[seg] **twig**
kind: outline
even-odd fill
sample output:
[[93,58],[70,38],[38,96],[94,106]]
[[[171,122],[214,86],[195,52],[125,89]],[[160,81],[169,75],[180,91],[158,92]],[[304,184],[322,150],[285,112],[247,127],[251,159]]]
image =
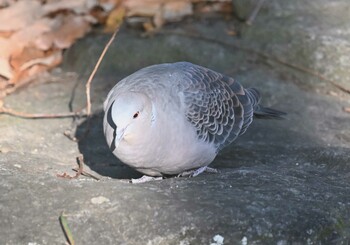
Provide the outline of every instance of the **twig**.
[[86,84],[86,94],[87,102],[86,109],[87,107],[87,112],[88,118],[91,114],[91,98],[90,91],[92,79],[93,79],[97,71],[97,70],[101,63],[106,53],[116,36],[120,28],[120,24],[116,29],[112,35],[110,39],[106,45],[97,62]]
[[65,136],[70,140],[74,142],[78,142],[79,140],[72,134],[71,130],[68,129],[64,131],[63,134]]
[[78,166],[79,166],[78,170],[74,176],[72,176],[68,174],[65,172],[62,174],[57,174],[57,177],[65,178],[70,179],[75,179],[79,177],[83,172],[84,163],[83,156],[79,156],[76,158],[77,162]]
[[62,113],[44,114],[39,113],[37,114],[28,113],[14,110],[9,108],[3,107],[1,107],[0,110],[0,114],[6,114],[12,116],[28,119],[44,119],[61,118],[78,117],[76,116],[82,117],[87,116],[86,113],[82,113],[81,111],[73,112]]
[[224,46],[241,50],[241,51],[254,54],[264,59],[266,59],[297,70],[318,78],[319,79],[329,83],[340,90],[350,95],[350,89],[349,89],[330,79],[329,79],[315,71],[308,68],[293,64],[281,59],[267,54],[257,50],[252,49],[235,44],[208,37],[207,37],[192,33],[186,33],[174,31],[166,31],[162,30],[157,33],[158,34],[174,35],[197,39],[218,44]]
[[[270,59],[286,66],[290,67],[308,74],[318,78],[331,84],[335,87],[344,92],[350,94],[350,89],[347,88],[330,79],[329,79],[315,71],[308,68],[304,67],[294,64],[288,62],[280,59],[271,57]],[[267,54],[266,56],[268,57]]]
[[59,217],[59,221],[64,234],[69,245],[73,245],[75,244],[72,233],[68,225],[67,219],[66,219],[63,210],[61,214]]
[[[81,174],[81,175],[92,178],[98,181],[100,180],[100,178],[94,175],[83,170]],[[79,170],[79,168],[74,168],[73,171],[78,172]]]
[[256,5],[254,9],[246,21],[247,26],[248,25],[252,25],[256,17],[262,6],[264,2],[264,0],[259,0],[259,1]]

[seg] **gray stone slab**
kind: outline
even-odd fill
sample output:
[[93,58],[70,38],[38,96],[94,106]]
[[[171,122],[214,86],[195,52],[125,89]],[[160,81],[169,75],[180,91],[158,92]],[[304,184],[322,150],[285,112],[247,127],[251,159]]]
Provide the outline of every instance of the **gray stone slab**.
[[[247,51],[212,42],[174,35],[158,35],[142,39],[139,32],[123,28],[108,53],[93,83],[92,91],[94,113],[89,135],[78,143],[68,140],[62,133],[73,126],[71,119],[29,120],[4,116],[0,116],[0,244],[65,244],[65,239],[58,221],[58,216],[64,210],[77,244],[210,244],[218,233],[224,238],[224,244],[324,244],[349,244],[350,234],[350,114],[343,111],[343,107],[350,107],[349,96],[328,83],[307,74]],[[101,104],[110,89],[118,80],[142,67],[152,64],[181,60],[190,61],[233,76],[246,86],[254,86],[262,90],[264,104],[289,113],[287,119],[279,121],[256,120],[246,133],[217,157],[211,166],[219,169],[219,174],[204,174],[194,178],[176,178],[136,185],[129,184],[125,179],[141,175],[120,163],[109,151],[103,138]],[[350,16],[345,14],[350,5],[347,1],[299,1],[270,1],[265,4],[253,26],[247,27],[234,20],[224,21],[220,19],[190,20],[164,27],[168,30],[198,33],[211,38],[256,50],[301,66],[317,70],[345,86],[349,86],[349,64],[348,60]],[[105,35],[95,33],[80,41],[66,53],[62,69],[57,69],[48,77],[39,78],[46,83],[35,84],[8,97],[5,102],[12,108],[29,112],[60,112],[68,110],[70,99],[74,97],[72,108],[78,109],[85,105],[84,82],[108,39]],[[75,157],[84,154],[87,170],[101,177],[100,182],[83,176],[75,180],[60,179],[55,174],[64,172],[75,173],[70,169],[76,166]],[[86,121],[80,120],[77,128],[73,127],[73,133],[80,137],[86,128]],[[236,37],[227,36],[226,28],[236,27],[240,34]]]

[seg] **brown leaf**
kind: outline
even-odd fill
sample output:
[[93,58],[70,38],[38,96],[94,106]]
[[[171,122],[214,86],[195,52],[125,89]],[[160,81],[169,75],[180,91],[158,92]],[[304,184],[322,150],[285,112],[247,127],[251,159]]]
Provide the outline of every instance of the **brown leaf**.
[[112,11],[109,15],[106,22],[106,26],[105,30],[108,31],[113,31],[119,26],[120,26],[123,21],[125,15],[125,11],[126,12],[124,7],[120,6]]
[[150,22],[144,22],[142,26],[143,26],[144,30],[147,32],[151,32],[155,31],[155,29],[154,25]]
[[0,37],[4,38],[8,38],[15,32],[13,31],[2,31],[4,32],[0,32]]
[[30,46],[31,47],[27,46],[29,47],[24,47],[24,48],[15,52],[11,55],[10,63],[14,70],[18,72],[19,71],[21,66],[27,62],[33,59],[36,59],[45,57],[45,52],[34,47]]
[[32,59],[25,63],[20,67],[20,71],[23,71],[30,68],[31,67],[37,65],[41,65],[46,66],[49,68],[53,67],[61,63],[62,59],[62,52],[60,51],[56,51],[47,56],[40,58]]
[[18,87],[22,86],[28,83],[39,74],[52,68],[60,64],[62,60],[62,53],[61,49],[56,51],[52,52],[45,57],[39,58],[34,61],[29,61],[19,68],[17,72],[9,81],[10,84],[15,84],[17,88]]
[[26,27],[41,17],[43,13],[40,2],[36,0],[27,0],[25,1],[19,1],[10,6],[6,8],[0,9],[0,31],[5,32],[16,31]]
[[4,38],[0,38],[0,76],[2,76],[9,79],[10,78],[13,76],[13,71],[10,65],[9,61],[11,54],[15,48],[15,45],[12,44],[10,40]]
[[142,0],[144,1],[136,0],[126,0],[121,4],[126,8],[127,12],[127,16],[144,16],[148,17],[150,16],[152,17],[157,14],[157,12],[161,11],[161,6],[164,1],[156,0]]
[[72,15],[64,16],[63,15],[59,17],[62,18],[61,24],[53,30],[49,32],[44,34],[36,40],[36,44],[40,44],[44,46],[49,47],[61,49],[69,48],[73,44],[76,39],[80,38],[86,34],[90,30],[90,26],[88,22],[81,16],[74,16]]
[[5,59],[0,57],[0,76],[2,76],[9,79],[10,78],[13,76],[13,72],[9,64],[8,59]]
[[184,17],[193,13],[192,4],[192,3],[186,0],[181,0],[183,1],[176,0],[178,1],[173,1],[165,3],[164,4],[162,10],[162,15],[164,20],[167,21],[178,21],[182,19]]
[[33,45],[40,49],[44,50],[48,50],[51,46],[45,45],[39,42],[38,41],[40,37],[41,36],[51,31],[59,26],[60,26],[62,21],[58,18],[50,19],[52,18],[45,18],[38,20],[25,28],[17,32],[11,36],[11,42],[14,43],[23,48],[23,47]]
[[43,12],[47,15],[56,12],[64,10],[69,10],[77,14],[87,14],[94,6],[98,5],[98,1],[96,0],[61,0],[59,1],[51,2],[43,6]]

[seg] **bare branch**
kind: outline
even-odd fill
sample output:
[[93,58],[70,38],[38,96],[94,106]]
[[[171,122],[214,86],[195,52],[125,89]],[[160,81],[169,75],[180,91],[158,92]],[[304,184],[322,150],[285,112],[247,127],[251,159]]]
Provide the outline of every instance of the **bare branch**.
[[6,114],[12,116],[28,119],[43,119],[62,118],[79,117],[83,117],[87,116],[87,114],[82,112],[83,111],[73,112],[62,113],[42,114],[40,113],[36,114],[28,113],[14,110],[9,108],[3,107],[1,107],[0,110],[0,114]]
[[93,79],[97,71],[97,70],[101,63],[106,53],[116,36],[120,28],[120,26],[118,26],[114,32],[110,39],[106,45],[97,62],[86,84],[86,90],[87,106],[86,104],[87,111],[87,115],[90,116],[91,114],[91,98],[90,91],[92,79]]

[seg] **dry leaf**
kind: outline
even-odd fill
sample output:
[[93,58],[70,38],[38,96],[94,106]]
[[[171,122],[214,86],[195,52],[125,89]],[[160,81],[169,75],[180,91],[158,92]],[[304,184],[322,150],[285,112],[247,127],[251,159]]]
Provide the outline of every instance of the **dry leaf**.
[[100,0],[99,3],[99,8],[100,6],[103,10],[103,11],[107,12],[107,13],[112,11],[117,5],[120,1],[120,0],[103,1]]
[[13,75],[13,71],[9,63],[9,61],[11,54],[13,51],[15,47],[16,46],[12,44],[10,40],[4,38],[0,38],[0,76],[10,79]]
[[27,62],[33,59],[36,59],[45,57],[45,52],[34,47],[30,46],[26,47],[25,47],[18,52],[14,52],[11,56],[10,62],[11,66],[15,71],[19,71],[21,66]]
[[63,10],[69,10],[77,14],[85,14],[89,13],[90,9],[91,9],[98,4],[97,0],[62,0],[43,5],[43,12],[47,15],[51,13],[54,13]]
[[161,6],[163,2],[164,1],[156,0],[142,0],[144,1],[136,0],[126,0],[121,4],[126,8],[127,12],[127,16],[141,16],[152,17],[157,14],[157,12],[161,11]]
[[[162,26],[163,26],[164,22],[165,22],[163,16],[163,11],[160,11],[156,13],[153,17],[153,23],[155,27],[156,28],[152,27],[154,28],[152,29],[159,28]],[[146,30],[147,32],[147,29]]]
[[62,59],[62,52],[60,51],[56,51],[50,55],[45,57],[34,59],[32,59],[25,63],[20,67],[20,71],[26,70],[27,69],[35,65],[43,65],[49,67],[53,67],[61,63]]
[[[39,58],[35,61],[30,61],[22,67],[22,71],[20,68],[17,72],[9,81],[10,84],[14,84],[18,87],[23,85],[29,82],[39,74],[48,70],[58,65],[62,62],[62,53],[61,49],[56,51],[52,52],[45,57],[41,58]],[[27,68],[28,69],[23,69],[23,68]]]
[[144,30],[147,32],[153,32],[155,29],[154,25],[150,22],[144,22],[143,25]]
[[0,9],[0,32],[5,32],[16,31],[26,27],[37,20],[42,16],[42,7],[39,1],[35,0],[27,0],[25,1],[19,1],[7,8]]
[[88,22],[81,16],[77,16],[70,15],[66,16],[60,16],[61,20],[59,26],[49,32],[44,34],[36,40],[36,44],[43,47],[48,47],[62,49],[69,48],[73,44],[75,40],[83,36],[90,30],[90,26]]
[[5,32],[0,32],[0,37],[7,38],[8,38],[15,32],[13,31],[3,31]]
[[169,21],[177,21],[181,20],[185,16],[193,14],[192,4],[190,1],[184,0],[186,1],[173,1],[165,3],[162,9],[162,15],[164,20]]
[[13,72],[9,64],[9,63],[8,59],[5,59],[0,57],[0,76],[4,77],[8,79],[12,77],[13,76]]
[[37,43],[37,40],[44,34],[61,25],[59,18],[53,18],[55,19],[48,18],[45,18],[38,20],[25,28],[17,32],[11,36],[11,42],[16,44],[21,47],[29,46],[33,44],[35,44],[39,49],[46,50],[51,47],[48,47],[40,43]]
[[9,6],[15,3],[15,0],[0,0],[0,8],[8,7]]
[[112,11],[109,15],[106,22],[106,26],[105,30],[108,31],[113,31],[119,26],[120,26],[123,21],[125,14],[125,8],[121,6]]
[[63,49],[69,48],[74,42],[75,40],[84,36],[84,35],[91,30],[89,23],[83,18],[85,17],[77,16],[69,16],[65,17],[64,22],[60,29],[54,34],[54,43],[56,48]]

